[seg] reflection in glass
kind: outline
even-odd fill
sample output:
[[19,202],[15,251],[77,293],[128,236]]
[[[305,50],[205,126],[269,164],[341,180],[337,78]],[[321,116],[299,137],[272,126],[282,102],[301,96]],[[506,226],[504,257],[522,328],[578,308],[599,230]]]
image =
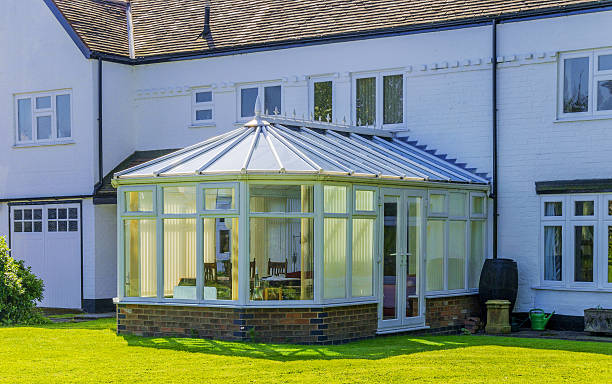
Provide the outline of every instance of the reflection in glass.
[[442,213],[446,212],[445,202],[446,196],[443,194],[430,194],[429,199],[429,214],[434,213],[434,214],[438,213]]
[[399,75],[383,76],[383,124],[401,124],[403,121],[403,75]]
[[448,267],[448,289],[451,290],[465,288],[465,271],[466,249],[466,221],[450,221],[449,224]]
[[56,95],[56,112],[57,134],[57,138],[64,138],[71,137],[71,130],[70,107],[70,95]]
[[163,219],[164,243],[164,297],[169,298],[196,300],[196,219]]
[[153,191],[129,191],[125,193],[125,210],[128,212],[149,212],[153,211]]
[[332,107],[333,85],[332,81],[324,81],[320,82],[315,82],[313,86],[314,90],[314,119],[317,120],[326,121],[329,116],[331,122],[332,118],[333,120]]
[[427,224],[427,246],[426,265],[427,277],[426,281],[427,291],[438,291],[444,289],[444,255],[445,233],[444,229],[445,223],[442,221],[429,220]]
[[375,76],[370,78],[361,78],[356,80],[356,119],[355,124],[363,126],[370,126],[375,124],[376,118],[376,80]]
[[606,80],[604,81],[599,81],[597,88],[598,95],[597,100],[597,111],[604,111],[612,110],[612,80]]
[[576,201],[575,204],[575,216],[593,216],[594,214],[594,201]]
[[470,226],[470,254],[468,280],[469,288],[478,288],[481,270],[485,260],[485,245],[486,221],[471,221]]
[[205,210],[231,210],[235,209],[235,188],[205,188],[204,191],[205,206]]
[[579,282],[593,282],[593,267],[594,245],[594,226],[574,226],[575,235],[574,240],[575,241],[574,248],[574,281]]
[[239,266],[238,261],[239,241],[238,237],[239,229],[239,218],[203,218],[203,225],[204,290],[203,295],[204,300],[238,300],[238,274]]
[[33,139],[32,134],[32,105],[31,99],[18,99],[18,129],[19,141],[29,141]]
[[37,140],[45,140],[51,138],[51,116],[39,116],[36,118],[37,136]]
[[421,249],[422,218],[421,207],[421,198],[415,197],[411,197],[407,199],[408,209],[408,221],[407,244],[408,253],[407,257],[406,306],[406,317],[412,317],[419,316],[419,303],[418,272]]
[[562,202],[558,201],[554,202],[545,202],[545,210],[544,215],[548,217],[562,216]]
[[589,60],[588,56],[578,58],[564,59],[564,76],[563,113],[588,112],[588,107]]
[[551,281],[562,281],[562,226],[544,226],[544,279]]
[[397,319],[397,264],[398,242],[398,221],[399,197],[395,196],[385,196],[384,204],[383,231],[383,314],[383,320]]
[[324,218],[324,299],[341,298],[346,297],[346,277],[347,219],[343,218]]
[[190,187],[163,187],[164,205],[164,214],[190,214],[196,212],[196,186]]
[[313,200],[313,187],[305,185],[252,185],[249,187],[250,195],[250,212],[267,213],[271,212],[282,213],[304,213],[313,212],[314,201]]
[[466,193],[461,193],[453,192],[449,194],[449,215],[453,217],[466,217]]
[[274,114],[279,114],[282,112],[281,107],[281,86],[269,86],[264,88],[264,110],[265,114],[273,115]]
[[154,297],[157,295],[156,260],[156,220],[152,219],[147,219],[143,220],[124,220],[124,289],[126,297]]
[[255,88],[245,88],[241,89],[241,117],[250,117],[254,116],[255,105],[258,94],[258,88],[254,87]]
[[602,55],[598,57],[598,69],[599,71],[612,70],[612,55]]
[[373,296],[373,264],[374,242],[374,219],[359,219],[355,218],[353,221],[352,268],[352,297]]

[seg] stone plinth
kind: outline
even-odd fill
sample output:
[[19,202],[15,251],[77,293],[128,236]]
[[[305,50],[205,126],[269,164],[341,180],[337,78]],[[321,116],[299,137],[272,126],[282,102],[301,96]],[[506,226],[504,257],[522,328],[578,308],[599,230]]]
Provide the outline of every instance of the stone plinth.
[[487,310],[487,323],[485,329],[487,334],[494,334],[511,333],[511,327],[509,321],[510,301],[506,300],[490,300],[486,302]]

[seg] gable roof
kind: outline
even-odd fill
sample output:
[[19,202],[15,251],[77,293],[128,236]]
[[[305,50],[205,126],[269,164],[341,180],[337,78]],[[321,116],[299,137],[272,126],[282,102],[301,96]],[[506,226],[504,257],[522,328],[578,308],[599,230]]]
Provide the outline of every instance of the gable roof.
[[328,40],[354,38],[486,22],[492,18],[530,17],[539,14],[566,12],[612,6],[612,1],[570,0],[373,0],[212,0],[210,21],[211,33],[206,39],[198,38],[203,29],[205,0],[45,0],[48,4],[52,1],[71,27],[92,52],[129,59],[128,12],[131,16],[133,43],[137,63],[161,58],[227,53],[256,48],[275,47],[297,43],[314,43]]

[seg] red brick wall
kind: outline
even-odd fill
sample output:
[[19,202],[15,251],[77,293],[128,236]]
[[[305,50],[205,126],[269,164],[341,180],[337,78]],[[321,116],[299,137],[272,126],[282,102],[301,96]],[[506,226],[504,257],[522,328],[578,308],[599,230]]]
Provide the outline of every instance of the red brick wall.
[[118,304],[117,309],[117,329],[119,334],[131,334],[143,336],[171,336],[194,337],[240,341],[254,341],[277,343],[323,344],[340,343],[374,337],[377,326],[377,304],[372,304],[325,308],[245,308],[241,309],[210,307],[166,306],[133,304]]
[[456,333],[463,327],[467,318],[471,316],[480,317],[480,306],[478,300],[478,295],[470,295],[466,296],[461,296],[438,298],[426,298],[426,325],[430,326],[431,333]]

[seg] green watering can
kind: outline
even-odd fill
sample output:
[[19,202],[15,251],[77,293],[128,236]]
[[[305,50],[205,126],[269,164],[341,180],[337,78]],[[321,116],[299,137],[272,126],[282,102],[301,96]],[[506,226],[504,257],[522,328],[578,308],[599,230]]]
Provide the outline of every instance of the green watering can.
[[546,325],[551,317],[555,312],[554,311],[548,315],[541,309],[533,309],[529,311],[529,317],[531,321],[531,325],[532,329],[540,331],[545,330]]

